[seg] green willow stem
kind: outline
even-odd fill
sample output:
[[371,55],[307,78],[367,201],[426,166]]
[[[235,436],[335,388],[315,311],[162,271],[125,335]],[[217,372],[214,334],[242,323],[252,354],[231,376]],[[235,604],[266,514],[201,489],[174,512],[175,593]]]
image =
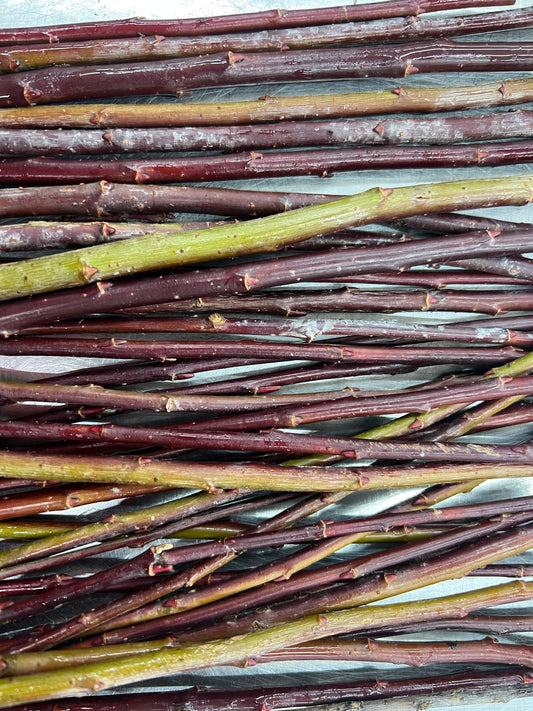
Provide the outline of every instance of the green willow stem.
[[155,234],[34,259],[0,265],[0,301],[75,286],[81,286],[118,276],[137,272],[277,249],[285,244],[332,232],[342,228],[435,211],[479,208],[495,205],[527,205],[533,198],[533,175],[428,184],[396,188],[375,188],[357,195],[235,225],[221,226],[193,233]]
[[463,616],[470,611],[506,601],[513,602],[530,598],[533,594],[533,583],[513,583],[429,600],[358,608],[308,616],[273,628],[221,640],[170,649],[166,648],[103,662],[82,665],[65,669],[0,680],[0,703],[4,709],[22,703],[28,703],[71,695],[82,696],[127,684],[216,665],[241,663],[272,651],[333,635],[401,621],[419,621],[438,616]]
[[[52,521],[47,519],[42,521],[36,520],[21,520],[0,522],[0,539],[17,540],[39,539],[58,533],[64,533],[72,531],[77,527],[73,521],[63,521],[56,519]],[[244,528],[240,525],[228,522],[222,523],[212,525],[206,524],[201,526],[187,529],[168,536],[169,538],[190,539],[216,539],[241,534]],[[385,543],[397,541],[415,540],[427,537],[432,532],[421,530],[413,530],[399,536],[382,533],[368,538],[368,542],[374,542]]]
[[256,100],[217,103],[99,104],[74,104],[24,107],[0,110],[0,127],[64,128],[123,127],[156,127],[197,125],[229,125],[301,119],[314,119],[330,117],[346,117],[386,113],[411,112],[423,113],[526,103],[533,100],[533,78],[523,78],[451,87],[399,87],[392,90],[341,94],[291,97],[265,96]]
[[95,457],[80,455],[43,455],[4,451],[0,453],[0,467],[3,476],[17,478],[40,477],[44,480],[137,483],[172,487],[201,489],[211,492],[242,487],[258,490],[319,492],[376,490],[422,486],[466,480],[531,477],[533,473],[531,465],[474,464],[373,467],[291,467],[267,464],[211,462],[207,463],[162,461],[121,456]]

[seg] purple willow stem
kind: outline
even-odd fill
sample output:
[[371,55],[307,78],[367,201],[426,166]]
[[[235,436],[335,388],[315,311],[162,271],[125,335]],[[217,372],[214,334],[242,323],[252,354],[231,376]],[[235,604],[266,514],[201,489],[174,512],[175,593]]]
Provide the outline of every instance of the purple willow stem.
[[400,42],[454,37],[492,31],[509,30],[530,25],[533,17],[530,7],[499,12],[430,18],[409,17],[403,18],[390,18],[353,23],[347,22],[317,26],[290,28],[271,28],[258,32],[240,30],[232,33],[177,38],[158,35],[150,37],[118,38],[56,43],[36,46],[8,47],[0,52],[0,68],[2,72],[22,71],[57,65],[80,65],[181,58],[224,52],[267,52],[349,46],[366,44]]
[[337,639],[333,638],[326,641],[319,641],[274,652],[258,658],[259,663],[279,661],[316,660],[335,660],[377,663],[404,664],[418,667],[434,664],[452,664],[491,663],[517,665],[523,665],[529,668],[533,667],[533,646],[524,644],[501,643],[494,639],[489,638],[472,641],[455,641],[451,643],[447,641],[403,642],[387,641],[379,642],[373,638],[363,639],[359,638]]
[[[153,158],[116,158],[115,160],[44,158],[0,158],[0,184],[9,185],[47,185],[96,181],[110,181],[128,183],[152,183],[214,181],[311,175],[323,176],[334,173],[366,169],[370,164],[374,170],[383,169],[422,168],[513,165],[533,161],[533,141],[524,140],[491,143],[427,146],[390,146],[386,145],[371,147],[312,149],[302,151],[278,152],[250,152],[218,155]],[[0,75],[0,91],[2,79],[7,75]]]
[[[26,558],[23,562],[10,565],[6,574],[0,571],[0,579],[4,579],[12,574],[17,576],[65,564],[69,565],[74,561],[82,559],[96,552],[100,555],[124,547],[125,541],[120,537],[99,543],[97,549],[92,549],[84,547],[71,549],[64,553],[58,553],[51,556],[29,560],[28,547],[24,548],[24,554]],[[187,526],[183,527],[180,522],[159,527],[154,532],[129,535],[127,543],[134,548],[140,548],[150,544],[161,535],[162,537],[171,536],[183,530],[187,530]],[[109,585],[126,584],[134,580],[136,585],[140,577],[144,577],[146,573],[142,566],[148,558],[148,567],[150,562],[148,557],[140,560],[138,575],[133,571],[131,575],[125,571],[125,578],[121,584],[122,577],[110,577],[106,584],[105,578],[98,583],[99,590],[107,590]],[[262,498],[262,505],[269,506],[294,497],[285,493],[282,497],[277,494],[270,494]],[[223,512],[206,514],[205,522],[225,516],[231,509],[226,508]],[[245,511],[258,506],[257,502],[242,502],[238,507],[240,511]],[[204,519],[196,518],[193,523],[201,526]],[[44,546],[40,546],[40,552],[51,543],[49,537]],[[158,571],[164,573],[169,571],[162,569]],[[58,549],[59,545],[54,543],[54,547]],[[15,554],[14,561],[20,551]],[[159,548],[155,553],[160,553]],[[225,555],[224,551],[219,555]]]
[[[498,284],[520,286],[529,284],[529,280],[508,275],[494,273],[490,274],[479,271],[455,270],[449,270],[437,267],[432,270],[401,272],[395,274],[379,273],[368,275],[357,275],[357,282],[367,284],[414,286],[442,289],[448,286],[469,284],[486,286],[492,284]],[[348,279],[331,277],[316,281],[344,282]]]
[[[231,371],[228,377],[219,372],[217,383],[208,383],[204,385],[187,386],[186,391],[187,395],[198,394],[262,394],[274,392],[284,385],[342,377],[353,377],[363,375],[407,373],[412,368],[402,363],[357,365],[333,365],[327,364],[287,370],[287,364],[273,362],[268,369],[276,371],[262,376],[233,378]],[[100,413],[101,408],[80,407],[74,410],[58,406],[13,405],[0,405],[0,421],[38,418],[40,422],[64,422],[95,418]],[[125,369],[100,373],[95,369],[87,369],[87,373],[79,371],[72,375],[46,378],[46,382],[54,383],[83,385],[87,383],[125,385],[124,378],[130,375]],[[241,367],[250,364],[267,363],[251,359],[236,359],[233,365],[230,359],[219,360],[221,368],[230,368],[234,365]],[[158,369],[148,365],[146,376],[132,374],[132,377],[140,378],[139,382],[145,382],[153,379]],[[196,373],[202,370],[216,370],[216,362],[206,363],[199,361],[193,366]],[[192,368],[190,364],[181,367],[182,375],[186,381],[194,377],[194,373],[184,374]],[[181,370],[175,366],[166,369],[173,372]],[[168,385],[164,388],[171,395],[176,387],[170,391]],[[164,376],[164,363],[159,374]],[[173,382],[176,376],[168,378]]]
[[513,230],[521,230],[525,228],[525,223],[509,221],[474,215],[459,213],[433,213],[419,216],[413,216],[394,221],[394,225],[407,228],[411,230],[416,230],[438,234],[447,233],[460,233],[472,230],[506,231]]
[[452,674],[392,679],[387,676],[355,682],[320,686],[305,686],[300,683],[294,686],[265,688],[218,690],[198,688],[175,691],[143,692],[92,697],[83,699],[63,698],[59,700],[12,707],[12,711],[167,711],[180,708],[195,709],[199,711],[226,711],[231,706],[238,711],[262,711],[266,709],[305,708],[319,704],[369,700],[409,697],[424,693],[433,695],[447,691],[455,692],[459,689],[476,689],[497,688],[510,689],[510,694],[530,683],[533,677],[529,671],[523,668],[514,669],[501,667],[496,675],[493,670],[488,671],[472,670]]
[[[323,344],[318,345],[286,344],[257,341],[145,341],[93,338],[21,337],[8,338],[0,343],[0,355],[27,355],[31,354],[48,355],[89,356],[104,358],[147,359],[165,360],[171,358],[190,359],[220,357],[261,357],[266,360],[279,359],[369,363],[398,362],[399,353],[394,348],[365,346],[347,347]],[[457,348],[422,346],[406,346],[401,349],[402,362],[412,365],[452,363],[463,364],[493,365],[507,362],[523,355],[522,351],[511,346],[503,347],[471,347]],[[138,393],[129,393],[129,397],[133,398]],[[91,399],[88,392],[86,398]]]
[[0,193],[0,216],[7,217],[54,215],[77,215],[87,217],[104,217],[133,212],[156,213],[167,213],[173,211],[245,217],[266,215],[328,201],[336,196],[319,194],[283,193],[264,192],[259,190],[242,190],[174,185],[144,185],[113,183],[106,181],[72,186],[61,185],[19,188],[7,188]]
[[[86,611],[82,617],[77,617],[57,626],[49,626],[25,637],[32,647],[49,647],[83,633],[90,627],[97,626],[116,616],[145,605],[162,596],[166,596],[183,587],[191,587],[198,577],[204,581],[206,573],[210,573],[235,558],[238,554],[227,551],[220,555],[208,558],[208,562],[201,561],[195,565],[155,583],[147,588],[132,593],[102,607]],[[258,534],[284,529],[312,513],[320,511],[344,497],[344,493],[332,493],[324,496],[313,495],[305,498],[279,514],[247,531],[242,532],[243,535]],[[298,564],[308,565],[350,543],[353,537],[343,537],[313,548],[311,555],[303,553],[303,561],[297,561],[298,555],[294,556],[293,567]],[[246,585],[247,576],[231,574],[225,579],[226,589],[237,591]],[[211,583],[201,587],[200,599],[209,599],[212,589]],[[185,594],[189,601],[199,596],[196,590],[190,590]],[[17,644],[22,642],[24,635],[18,638]],[[280,567],[286,572],[283,562]],[[257,573],[253,573],[251,578],[257,577]]]
[[523,424],[529,424],[533,419],[533,404],[530,402],[520,402],[506,409],[506,411],[492,416],[482,423],[476,424],[472,431],[476,432],[503,427],[513,426]]
[[[4,604],[0,611],[0,619],[2,623],[20,619],[57,606],[85,594],[92,594],[107,587],[110,583],[125,582],[134,578],[172,572],[173,567],[164,563],[160,565],[159,561],[162,551],[168,547],[164,544],[160,546],[155,546],[127,561],[122,562],[92,575],[88,578],[74,579],[67,585],[49,590],[36,597],[32,597],[16,602]],[[246,502],[240,501],[224,506],[224,512],[216,511],[216,504],[211,510],[191,515],[179,521],[174,521],[158,527],[157,531],[136,537],[146,542],[157,540],[160,533],[162,538],[174,533],[207,521],[211,521],[230,513],[260,507],[262,502]],[[9,572],[15,567],[3,568],[2,577],[10,577]],[[205,565],[206,574],[212,572],[209,560]],[[223,556],[232,556],[232,552],[222,552]],[[264,501],[271,503],[272,497],[265,497]],[[187,584],[187,570],[182,584]],[[233,494],[233,500],[237,495]]]
[[[493,400],[520,394],[528,394],[531,388],[531,377],[487,379],[471,383],[447,383],[441,388],[417,391],[403,392],[364,396],[356,393],[351,395],[341,391],[339,400],[303,406],[279,407],[272,411],[231,415],[212,420],[200,420],[196,424],[188,423],[181,429],[196,431],[210,431],[238,429],[258,429],[264,427],[293,427],[306,422],[320,421],[338,418],[380,414],[394,414],[400,412],[425,412],[435,407],[446,404],[466,403],[481,400]],[[213,396],[217,402],[226,398]],[[179,425],[174,428],[180,429]]]
[[387,636],[394,634],[412,633],[445,629],[470,631],[498,635],[504,635],[523,632],[531,632],[533,628],[533,616],[514,613],[494,611],[496,612],[480,612],[476,614],[470,614],[454,620],[450,619],[432,620],[425,623],[418,623],[412,626],[404,626],[400,623],[396,626],[384,627],[374,631],[375,636]]
[[115,283],[107,282],[13,302],[0,305],[0,331],[7,335],[34,325],[41,326],[54,320],[95,313],[104,313],[122,308],[194,297],[205,297],[219,294],[240,293],[301,281],[312,281],[315,275],[321,278],[333,273],[338,276],[402,270],[415,265],[430,265],[438,261],[443,262],[476,254],[478,257],[527,251],[531,238],[531,229],[523,231],[496,233],[479,232],[366,248],[331,250],[306,255],[288,256],[262,261],[154,277],[126,278]]
[[0,595],[7,596],[11,598],[20,595],[34,594],[66,584],[72,580],[72,576],[65,574],[50,575],[22,580],[7,581],[6,583],[0,584]]
[[[286,385],[292,385],[336,378],[357,377],[362,375],[391,374],[409,372],[410,368],[402,363],[387,365],[376,365],[346,366],[325,364],[325,365],[303,367],[296,369],[283,369],[283,364],[273,364],[276,370],[269,374],[234,378],[226,380],[220,375],[216,383],[207,383],[203,385],[189,385],[190,380],[185,380],[183,390],[186,394],[247,393],[259,394],[273,392]],[[181,389],[181,383],[176,383],[172,390]],[[164,384],[166,390],[169,384]]]
[[474,269],[502,275],[529,279],[532,271],[533,263],[531,259],[516,257],[508,257],[504,256],[498,258],[490,257],[474,258],[463,260],[454,260],[446,263],[450,266],[453,266],[461,268]]
[[[303,405],[318,401],[323,402],[332,399],[345,399],[351,392],[337,391],[281,395],[266,394],[254,396],[245,395],[228,397],[222,396],[175,394],[126,391],[111,389],[104,389],[98,386],[87,385],[79,386],[31,383],[18,383],[0,382],[0,397],[9,401],[23,401],[31,398],[51,402],[64,402],[70,404],[83,404],[123,409],[144,410],[159,412],[239,412],[249,410],[285,407],[290,404]],[[527,385],[524,380],[523,387]]]
[[[282,531],[267,531],[205,543],[180,547],[172,551],[158,548],[140,558],[119,576],[104,578],[101,584],[104,588],[112,581],[114,585],[125,575],[127,580],[134,576],[133,568],[138,569],[137,578],[144,574],[146,561],[159,565],[161,572],[170,572],[171,566],[240,551],[280,545],[312,542],[323,538],[386,530],[395,527],[440,522],[441,517],[445,520],[455,520],[463,518],[475,518],[479,509],[473,506],[444,509],[442,514],[431,510],[381,515],[345,522],[312,524]],[[28,559],[29,546],[19,549],[25,556],[25,561],[2,568],[0,575],[3,579],[45,568],[82,557],[86,554],[70,551],[65,555],[57,555],[33,561]],[[295,505],[286,515],[282,514],[278,518],[281,526],[287,526],[300,517],[342,498],[343,493],[311,496],[308,501]],[[504,504],[508,511],[522,511],[531,504],[527,496]],[[156,534],[144,534],[130,538],[132,545],[145,545],[153,541]],[[102,543],[97,550],[112,550],[123,545],[123,541],[114,540],[110,544]],[[481,511],[486,513],[493,504],[484,504]],[[190,522],[190,516],[181,527],[185,529]],[[265,505],[275,500],[271,497],[265,500]],[[15,554],[11,554],[10,560],[16,560]],[[258,528],[261,532],[267,526]]]
[[49,43],[122,37],[134,37],[140,35],[194,36],[224,32],[268,29],[275,27],[291,27],[342,23],[348,21],[359,21],[383,18],[409,16],[429,12],[477,7],[487,7],[513,5],[515,0],[395,0],[384,2],[376,2],[358,6],[346,6],[297,10],[270,10],[258,12],[200,18],[186,18],[167,20],[153,20],[134,18],[88,23],[78,23],[37,27],[2,29],[0,33],[0,45],[41,43]]
[[170,381],[185,380],[193,378],[195,374],[207,370],[230,369],[238,365],[255,365],[264,361],[256,359],[251,360],[229,359],[214,359],[195,363],[191,369],[191,363],[154,363],[148,362],[115,364],[79,369],[59,374],[51,374],[38,380],[42,383],[54,383],[68,385],[82,385],[90,382],[102,386],[116,386],[137,384],[160,380]]
[[[167,577],[163,582],[157,582],[146,589],[129,594],[113,603],[89,612],[81,618],[75,618],[64,625],[43,629],[39,632],[40,646],[47,640],[45,647],[53,640],[65,640],[76,635],[90,625],[95,625],[121,612],[148,602],[161,595],[167,594],[183,587],[189,587],[234,558],[236,554],[228,550],[220,555],[208,558],[206,562],[202,561],[191,568]],[[344,497],[343,493],[324,495],[313,495],[305,498],[279,514],[249,530],[241,531],[243,535],[255,532],[256,535],[285,528],[306,517],[310,514],[321,510]],[[68,598],[69,592],[67,588],[61,599]],[[46,604],[41,597],[40,607]],[[335,550],[339,547],[334,542],[333,546]],[[78,584],[73,582],[74,588]],[[155,567],[152,572],[157,572]]]
[[464,325],[469,324],[475,324],[478,326],[492,326],[518,330],[528,331],[533,329],[533,316],[530,314],[521,314],[517,316],[501,316],[496,313],[496,318],[483,318],[479,319],[475,318],[462,321],[460,323]]
[[[192,495],[181,500],[174,500],[166,504],[159,504],[136,511],[130,511],[113,516],[110,521],[106,519],[84,524],[66,531],[61,531],[56,535],[47,536],[45,540],[29,542],[2,554],[2,566],[17,564],[21,559],[25,562],[44,556],[52,556],[66,550],[70,552],[88,544],[104,543],[112,538],[115,548],[125,544],[119,537],[127,535],[148,535],[147,541],[152,542],[154,529],[163,530],[164,526],[178,522],[181,531],[188,526],[181,526],[184,519],[190,520],[197,516],[203,516],[207,512],[207,522],[222,517],[223,513],[214,514],[210,507],[231,505],[229,510],[247,510],[259,506],[256,498],[242,500],[234,503],[241,494],[237,490],[210,497]],[[85,552],[90,555],[95,550]],[[278,502],[278,496],[273,501]]]
[[[330,390],[319,395],[315,393],[275,396],[269,394],[278,388],[278,377],[282,384],[351,375],[400,372],[410,369],[404,364],[393,364],[389,367],[378,364],[366,366],[321,366],[313,368],[308,367],[258,377],[229,379],[226,383],[223,378],[215,386],[210,383],[182,390],[161,385],[150,392],[136,393],[132,396],[116,390],[107,390],[95,385],[92,379],[82,385],[69,385],[57,384],[52,377],[47,383],[0,383],[0,392],[5,399],[19,399],[39,397],[46,401],[64,401],[76,404],[83,401],[95,400],[99,403],[98,407],[87,407],[75,411],[39,406],[13,405],[0,407],[0,419],[12,420],[39,416],[41,422],[67,421],[73,418],[94,418],[101,414],[107,415],[117,409],[160,409],[166,412],[177,411],[207,411],[218,410],[225,411],[268,408],[293,404],[303,405],[307,401],[338,399],[359,396],[354,389]],[[442,380],[407,389],[409,391],[442,386]],[[234,393],[231,399],[220,397],[213,399],[213,391]],[[242,390],[253,393],[253,397],[243,396],[237,399],[235,393]],[[383,395],[383,390],[375,392],[365,391],[365,397],[378,394]],[[463,378],[460,383],[472,382]],[[456,378],[452,384],[458,385]],[[166,402],[164,407],[158,406]]]
[[[285,290],[279,289],[274,292],[261,292],[230,296],[206,296],[196,300],[178,300],[157,305],[124,310],[128,313],[153,313],[154,309],[164,312],[195,312],[224,313],[230,312],[282,314],[294,317],[317,311],[370,312],[390,312],[411,311],[426,312],[439,311],[485,313],[496,315],[510,311],[529,311],[533,309],[533,292],[526,290],[490,290],[428,289],[393,291],[365,291],[359,288],[344,287],[339,289],[317,290]],[[426,279],[426,272],[414,272],[416,281]],[[436,279],[441,279],[437,272]],[[389,275],[383,274],[384,279]]]
[[[460,404],[464,406],[470,402],[481,400],[497,400],[511,393],[500,379],[490,379],[466,385],[455,385],[451,383],[435,391],[429,390],[417,392],[391,394],[384,396],[370,396],[366,398],[359,398],[355,401],[332,401],[322,408],[318,405],[300,408],[293,407],[289,409],[278,408],[272,412],[247,413],[246,415],[231,415],[174,426],[176,430],[209,431],[247,430],[276,427],[293,427],[306,423],[336,419],[340,416],[345,417],[370,416],[381,414],[395,414],[403,412],[427,412],[433,408],[448,404]],[[520,390],[520,379],[516,379]]]
[[174,95],[194,89],[257,83],[267,79],[268,83],[336,79],[353,79],[369,77],[403,77],[411,73],[453,72],[462,71],[476,72],[529,71],[533,65],[533,51],[530,43],[520,43],[520,59],[516,53],[516,43],[490,42],[425,41],[405,44],[333,49],[293,50],[281,53],[221,53],[185,59],[74,67],[59,66],[16,74],[5,74],[0,77],[1,106],[6,107],[74,101],[83,99],[162,94]]
[[[0,156],[13,156],[102,155],[106,154],[191,151],[218,151],[229,152],[251,150],[313,147],[322,146],[404,144],[448,144],[530,137],[533,126],[533,111],[517,110],[512,112],[463,117],[421,117],[414,119],[361,119],[306,122],[302,121],[250,125],[171,128],[93,129],[49,130],[0,128]],[[112,228],[107,225],[107,231],[112,233]]]
[[468,326],[452,323],[434,325],[408,324],[399,321],[380,319],[374,322],[341,317],[295,317],[289,318],[273,317],[268,319],[252,318],[243,319],[211,313],[211,316],[152,317],[148,316],[133,318],[120,317],[87,319],[27,330],[24,335],[43,335],[64,334],[68,336],[83,333],[94,335],[102,334],[183,333],[201,333],[238,335],[242,337],[255,337],[259,336],[280,337],[308,342],[334,337],[369,338],[375,343],[375,339],[401,339],[406,342],[444,341],[467,343],[488,343],[502,345],[512,345],[523,348],[531,348],[533,344],[533,335],[526,333],[515,333],[503,328],[485,326],[479,327],[472,321]]
[[378,637],[387,637],[391,635],[398,635],[406,633],[431,632],[438,630],[449,630],[471,632],[481,632],[494,635],[506,635],[518,632],[531,632],[533,628],[533,616],[520,614],[515,612],[482,611],[477,613],[472,613],[460,618],[454,619],[444,617],[440,620],[436,619],[407,626],[400,622],[396,625],[391,625],[373,630],[372,634]]
[[[533,464],[533,447],[526,445],[501,445],[449,444],[419,441],[389,439],[385,441],[286,433],[279,431],[250,434],[242,432],[188,432],[184,429],[174,430],[162,427],[152,428],[129,427],[118,425],[75,425],[16,423],[0,423],[0,436],[9,438],[66,440],[103,442],[107,441],[135,446],[158,446],[170,449],[182,448],[187,449],[274,452],[290,455],[317,454],[335,455],[358,460],[375,459],[407,461],[420,459],[425,461],[492,462],[498,463],[505,461],[515,464]],[[329,417],[336,417],[334,412]]]

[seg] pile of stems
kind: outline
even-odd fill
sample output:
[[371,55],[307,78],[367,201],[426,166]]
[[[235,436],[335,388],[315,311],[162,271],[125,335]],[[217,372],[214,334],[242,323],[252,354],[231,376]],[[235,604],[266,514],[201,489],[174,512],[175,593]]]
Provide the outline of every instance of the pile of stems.
[[[526,486],[532,472],[533,318],[531,253],[533,176],[518,166],[530,162],[533,80],[516,74],[531,68],[532,45],[480,33],[533,26],[533,9],[421,16],[425,13],[495,6],[494,0],[393,0],[359,6],[166,21],[131,20],[0,31],[0,334],[0,537],[0,707],[36,710],[81,708],[72,695],[87,697],[83,708],[103,711],[191,705],[195,708],[324,708],[390,698],[417,704],[428,693],[524,695],[533,667],[532,647],[525,635],[533,629],[532,615],[506,607],[533,599],[533,518]],[[302,678],[290,674],[288,688],[105,696],[126,684],[145,684],[171,674],[181,687],[211,667],[327,663],[382,669],[382,664],[428,666],[427,674],[370,683],[301,688]],[[343,171],[354,184],[370,166],[397,171],[393,186],[340,190],[321,184],[316,193],[263,189],[255,180],[308,176],[310,185]],[[474,177],[406,185],[400,168],[467,168]],[[219,87],[229,101],[200,101],[194,91]],[[265,86],[282,83],[293,96],[261,96]],[[375,91],[357,91],[357,81],[381,77]],[[488,208],[514,208],[513,221],[499,219]],[[449,594],[457,578],[465,578],[464,592]],[[441,673],[442,664],[453,665],[454,676]],[[440,74],[431,88],[425,74]]]
[[203,55],[226,51],[235,53],[240,52],[261,51],[270,52],[351,45],[453,37],[492,31],[510,30],[530,25],[533,18],[531,8],[520,9],[455,17],[421,18],[412,16],[314,26],[243,32],[240,27],[238,32],[205,36],[172,37],[157,35],[149,37],[98,39],[73,43],[64,41],[46,46],[8,46],[0,51],[0,72],[26,71],[54,65],[99,64],[175,58]]

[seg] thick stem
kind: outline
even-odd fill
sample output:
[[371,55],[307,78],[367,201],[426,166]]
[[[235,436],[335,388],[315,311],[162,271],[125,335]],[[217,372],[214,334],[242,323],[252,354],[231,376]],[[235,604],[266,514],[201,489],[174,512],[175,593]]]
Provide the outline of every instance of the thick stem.
[[402,77],[414,73],[530,71],[533,65],[533,50],[530,43],[521,42],[519,60],[514,42],[489,42],[422,41],[412,43],[348,48],[295,50],[279,53],[241,53],[223,52],[200,57],[77,67],[59,66],[0,76],[0,106],[4,108],[100,98],[162,94],[173,95],[194,89],[258,83],[266,79],[268,83],[375,77]]
[[443,168],[477,166],[496,166],[521,164],[533,161],[533,141],[522,140],[490,143],[424,146],[394,146],[384,145],[372,147],[309,149],[301,151],[259,153],[255,151],[221,155],[150,158],[117,158],[112,161],[107,160],[40,157],[23,159],[11,158],[0,159],[0,184],[47,185],[96,181],[131,183],[199,182],[312,175],[323,176],[349,171],[363,170],[371,164],[373,170],[388,169]]
[[22,107],[0,110],[0,127],[50,128],[70,128],[153,127],[203,125],[230,125],[288,120],[317,119],[331,117],[345,117],[403,112],[421,113],[518,104],[531,101],[533,96],[533,79],[522,78],[454,87],[399,87],[393,90],[345,94],[278,97],[265,96],[253,101],[239,101],[218,103],[146,104],[96,104]]

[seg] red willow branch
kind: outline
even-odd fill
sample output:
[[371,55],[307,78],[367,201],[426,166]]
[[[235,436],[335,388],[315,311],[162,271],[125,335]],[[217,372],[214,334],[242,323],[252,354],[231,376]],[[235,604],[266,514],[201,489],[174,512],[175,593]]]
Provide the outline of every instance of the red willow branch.
[[[129,359],[147,359],[166,360],[172,358],[188,359],[222,357],[258,357],[268,360],[306,360],[343,363],[398,363],[399,352],[394,347],[380,346],[347,346],[327,344],[289,344],[249,340],[235,341],[231,340],[195,341],[154,341],[95,338],[24,337],[20,335],[0,342],[0,355],[50,355]],[[523,351],[512,346],[455,347],[452,352],[447,346],[429,346],[406,346],[401,348],[401,361],[407,365],[438,364],[449,363],[485,366],[505,363],[523,355]],[[163,402],[160,395],[158,401],[151,409],[172,407],[169,401]],[[122,394],[125,400],[128,396],[141,404],[139,393]],[[21,390],[22,384],[16,384]],[[87,391],[87,400],[91,394]]]
[[392,17],[415,16],[425,13],[468,8],[513,5],[515,0],[389,0],[385,2],[368,3],[363,6],[347,6],[291,10],[274,9],[257,12],[199,18],[184,18],[168,20],[154,20],[135,18],[87,23],[78,23],[37,27],[9,28],[0,30],[0,45],[62,42],[122,37],[134,37],[138,35],[195,36],[226,32],[269,29],[275,27],[289,27],[343,23],[347,21],[360,21]]
[[49,511],[66,510],[89,503],[109,501],[127,497],[137,496],[155,492],[158,488],[133,486],[109,486],[85,485],[87,486],[58,487],[43,489],[0,497],[0,520],[4,520],[24,516],[32,515]]
[[[318,591],[310,591],[306,596],[284,599],[275,604],[221,619],[210,624],[188,627],[186,612],[173,616],[171,606],[166,611],[166,616],[108,632],[101,636],[81,642],[82,646],[119,643],[157,638],[168,631],[179,636],[180,643],[208,639],[217,639],[243,633],[259,625],[263,629],[309,614],[319,614],[328,610],[343,609],[362,606],[440,581],[464,575],[473,567],[472,558],[477,550],[480,561],[491,555],[489,551],[494,551],[497,540],[501,543],[525,537],[532,527],[528,524],[502,532],[493,533],[465,545],[460,545],[428,557],[421,562],[407,562],[400,568],[395,568],[393,576],[389,576],[387,570]],[[500,557],[505,555],[500,547]]]
[[[495,533],[494,521],[469,529],[455,528],[422,541],[396,546],[391,550],[351,559],[340,563],[327,565],[317,570],[302,570],[301,560],[311,560],[323,549],[327,549],[327,543],[318,543],[302,552],[287,556],[284,560],[265,565],[231,580],[218,582],[195,593],[191,591],[187,596],[179,593],[170,598],[154,601],[128,613],[124,604],[122,613],[111,618],[108,611],[89,612],[84,619],[85,631],[78,625],[78,634],[85,636],[93,621],[95,625],[91,633],[99,633],[165,617],[175,617],[175,622],[168,622],[173,631],[200,626],[207,627],[216,620],[254,608],[259,608],[296,597],[301,598],[306,593],[316,593],[327,588],[332,591],[338,583],[361,578],[377,571],[384,571],[387,576],[397,562],[404,565],[411,561],[436,554],[453,546],[463,545],[474,537],[478,538],[485,527]],[[63,628],[63,634],[74,636],[72,624],[67,623]],[[97,624],[97,613],[102,618],[107,613],[108,624]],[[60,629],[56,628],[54,639],[59,639]],[[119,600],[115,605],[117,612],[121,604]],[[277,571],[281,571],[279,577],[274,577]],[[118,638],[123,633],[117,631]]]
[[517,59],[515,43],[434,41],[405,44],[333,49],[295,50],[279,53],[249,53],[245,54],[219,53],[193,58],[77,67],[59,66],[0,76],[1,108],[96,98],[166,94],[176,95],[192,89],[258,83],[267,79],[268,83],[336,79],[352,79],[369,77],[403,77],[410,73],[526,71],[533,67],[533,50],[529,43],[523,41],[520,46],[520,60]]
[[405,626],[400,623],[373,630],[373,634],[379,637],[407,633],[413,633],[442,630],[453,630],[469,632],[477,632],[494,635],[505,635],[523,632],[530,632],[533,628],[533,616],[514,612],[480,611],[479,613],[468,614],[461,618],[433,620],[411,626]]
[[[7,401],[41,400],[47,402],[61,402],[69,404],[81,404],[122,409],[145,410],[160,412],[239,412],[282,407],[293,404],[306,405],[317,401],[322,402],[350,397],[350,391],[333,391],[317,393],[278,395],[265,394],[253,396],[246,395],[227,397],[223,396],[176,394],[149,392],[121,391],[114,389],[104,389],[99,386],[90,385],[64,385],[32,383],[12,383],[4,381],[0,383],[0,397]],[[529,389],[529,385],[524,380],[521,387]]]
[[364,639],[358,638],[338,639],[332,638],[270,653],[258,659],[259,663],[279,661],[314,660],[332,660],[377,662],[421,667],[433,664],[457,664],[482,663],[509,664],[533,668],[533,646],[525,644],[501,643],[492,638],[472,641],[455,641],[398,642],[378,641],[372,638]]
[[[405,460],[422,459],[426,461],[497,462],[507,461],[514,464],[533,464],[533,447],[526,445],[501,445],[447,444],[421,441],[417,442],[391,439],[383,442],[377,441],[278,432],[251,434],[236,432],[189,432],[184,428],[177,430],[167,427],[130,427],[118,425],[74,425],[0,422],[0,437],[33,439],[72,440],[79,442],[102,442],[106,441],[137,446],[158,446],[170,449],[189,448],[244,451],[277,452],[288,454],[327,454],[355,460],[366,459]],[[332,412],[327,419],[335,419],[336,413]]]
[[153,159],[149,158],[104,160],[88,159],[69,159],[42,157],[24,159],[10,158],[0,159],[0,184],[47,185],[96,181],[109,181],[134,183],[188,182],[212,180],[228,180],[310,175],[326,176],[333,173],[366,169],[370,164],[374,170],[393,168],[492,166],[526,163],[533,161],[533,141],[525,141],[446,146],[384,146],[349,148],[311,149],[302,151],[257,153],[253,151],[245,153]]
[[[13,217],[48,215],[74,215],[100,217],[118,215],[122,213],[167,213],[173,211],[194,212],[244,217],[271,214],[326,201],[334,196],[317,194],[309,195],[298,193],[274,193],[255,190],[239,190],[173,185],[145,185],[113,183],[107,181],[71,186],[62,185],[33,187],[5,188],[0,192],[0,216]],[[107,227],[108,231],[117,225]]]

